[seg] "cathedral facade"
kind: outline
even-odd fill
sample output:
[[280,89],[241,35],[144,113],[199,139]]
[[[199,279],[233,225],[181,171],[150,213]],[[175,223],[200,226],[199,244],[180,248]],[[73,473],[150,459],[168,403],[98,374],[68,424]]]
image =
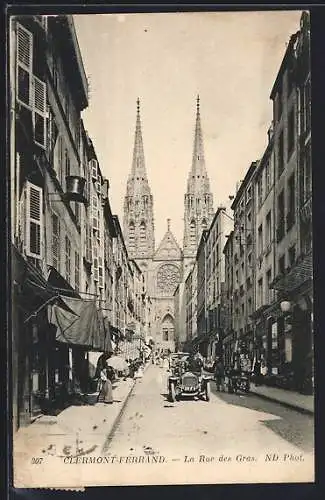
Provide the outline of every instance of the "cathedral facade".
[[208,228],[213,217],[213,199],[205,166],[200,110],[199,96],[197,102],[192,164],[187,181],[187,189],[184,199],[184,227],[183,250],[179,245],[171,230],[170,219],[168,219],[166,233],[157,248],[155,244],[154,205],[146,170],[140,113],[140,103],[138,98],[132,166],[127,182],[124,204],[123,231],[129,257],[135,260],[145,276],[146,288],[151,301],[151,312],[149,320],[149,331],[157,349],[175,349],[175,326],[174,293],[178,285],[184,281],[194,262],[202,230]]

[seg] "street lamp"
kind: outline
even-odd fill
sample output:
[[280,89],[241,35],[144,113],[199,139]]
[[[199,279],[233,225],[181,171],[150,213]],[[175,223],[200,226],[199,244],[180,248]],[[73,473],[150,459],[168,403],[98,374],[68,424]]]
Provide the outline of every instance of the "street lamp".
[[280,306],[282,312],[287,313],[289,312],[291,308],[291,304],[290,301],[286,300],[282,300],[284,301],[281,301]]

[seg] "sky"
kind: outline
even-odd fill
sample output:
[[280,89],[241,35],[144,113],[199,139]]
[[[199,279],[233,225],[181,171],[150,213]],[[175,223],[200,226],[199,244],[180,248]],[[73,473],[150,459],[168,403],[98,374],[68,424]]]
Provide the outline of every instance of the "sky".
[[262,156],[267,143],[267,133],[272,117],[272,103],[269,96],[291,35],[299,29],[300,11],[269,12],[137,14],[98,14],[73,16],[85,70],[89,83],[89,107],[82,113],[85,127],[93,141],[102,173],[110,182],[110,199],[113,212],[123,221],[123,206],[127,177],[131,169],[136,115],[136,99],[140,97],[142,129],[147,173],[154,200],[156,248],[167,229],[167,219],[171,218],[171,229],[181,246],[183,241],[184,196],[192,158],[197,94],[199,93],[206,166],[214,199],[214,208],[230,205],[229,196],[235,193],[237,182],[243,179],[251,163]]

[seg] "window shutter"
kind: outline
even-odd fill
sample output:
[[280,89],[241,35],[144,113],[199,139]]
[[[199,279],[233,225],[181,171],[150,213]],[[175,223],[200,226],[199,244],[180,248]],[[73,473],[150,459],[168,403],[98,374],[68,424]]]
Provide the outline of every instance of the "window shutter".
[[60,220],[58,216],[54,213],[52,215],[52,264],[54,268],[58,271],[60,271]]
[[33,34],[20,24],[17,22],[16,53],[16,92],[17,100],[22,104],[26,106],[32,106],[33,97],[32,96],[32,81],[33,59]]
[[26,255],[37,259],[41,259],[42,255],[43,227],[43,189],[27,181],[26,184]]
[[46,124],[47,112],[46,89],[46,83],[34,76],[33,77],[33,113],[34,135],[34,139],[35,143],[45,149],[46,147]]
[[96,180],[98,179],[98,175],[97,162],[95,159],[91,159],[89,163],[90,163],[90,167],[92,174],[92,178]]

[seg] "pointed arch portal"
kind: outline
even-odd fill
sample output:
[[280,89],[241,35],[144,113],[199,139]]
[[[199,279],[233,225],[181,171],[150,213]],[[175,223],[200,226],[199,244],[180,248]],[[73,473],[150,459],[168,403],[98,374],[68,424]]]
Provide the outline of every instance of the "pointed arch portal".
[[162,322],[161,323],[161,328],[162,340],[166,342],[169,341],[174,341],[174,334],[175,328],[174,323],[174,319],[170,313],[167,313],[163,318]]

